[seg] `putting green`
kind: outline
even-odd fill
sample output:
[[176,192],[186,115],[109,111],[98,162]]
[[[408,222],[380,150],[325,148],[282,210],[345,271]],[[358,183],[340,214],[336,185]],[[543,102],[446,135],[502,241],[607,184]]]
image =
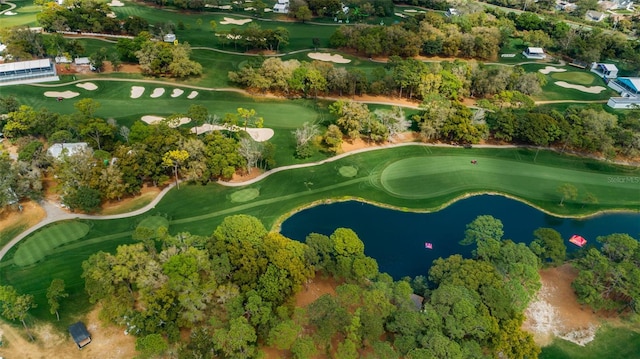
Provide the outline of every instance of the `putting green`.
[[169,222],[167,218],[160,216],[151,216],[144,219],[138,224],[137,228],[143,227],[148,228],[154,230],[156,230],[161,227],[169,228]]
[[14,263],[18,266],[27,266],[35,263],[41,260],[56,248],[84,237],[90,231],[90,226],[85,223],[74,221],[55,224],[43,230],[36,233],[19,246],[14,256]]
[[237,191],[231,194],[230,195],[230,199],[232,202],[239,203],[246,202],[254,199],[258,197],[259,195],[259,189],[255,188],[247,188],[249,189],[245,189]]
[[586,72],[578,72],[571,71],[567,72],[555,72],[550,75],[554,80],[570,82],[571,83],[587,86],[594,84],[596,78],[593,74]]
[[354,177],[357,175],[358,171],[356,167],[352,166],[343,166],[339,168],[339,173],[341,176],[349,178]]

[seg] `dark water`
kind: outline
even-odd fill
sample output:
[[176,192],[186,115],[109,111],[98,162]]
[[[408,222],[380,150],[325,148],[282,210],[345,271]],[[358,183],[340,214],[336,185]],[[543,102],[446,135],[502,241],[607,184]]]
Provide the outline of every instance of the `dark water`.
[[[612,213],[586,219],[564,219],[548,215],[520,202],[500,196],[481,195],[469,198],[457,202],[440,211],[433,213],[414,213],[392,210],[352,201],[317,206],[300,212],[287,219],[282,225],[281,234],[303,242],[308,233],[314,232],[329,235],[337,228],[344,227],[353,229],[365,244],[365,253],[378,261],[380,272],[387,272],[396,279],[406,276],[426,275],[432,260],[441,257],[445,258],[457,253],[470,258],[473,246],[462,246],[457,243],[463,239],[465,226],[480,215],[491,215],[503,222],[505,235],[505,239],[528,243],[533,239],[533,230],[542,227],[555,228],[565,239],[568,250],[577,250],[576,246],[568,242],[568,238],[575,233],[586,238],[590,244],[596,243],[596,237],[616,233],[627,233],[636,239],[640,238],[640,213]],[[425,242],[433,242],[433,250],[425,249]]]

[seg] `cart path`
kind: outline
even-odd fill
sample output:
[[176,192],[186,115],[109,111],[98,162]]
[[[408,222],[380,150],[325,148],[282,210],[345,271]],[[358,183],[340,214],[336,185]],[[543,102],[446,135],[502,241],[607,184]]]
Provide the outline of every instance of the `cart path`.
[[[61,221],[75,219],[105,220],[126,218],[142,214],[154,208],[159,201],[175,186],[174,182],[163,189],[150,203],[143,207],[134,211],[111,215],[96,215],[68,213],[57,204],[51,201],[43,201],[42,206],[46,213],[45,219],[15,237],[0,250],[0,262],[8,251],[23,239],[37,230],[49,224]],[[455,145],[426,143],[416,142],[405,142],[401,143],[389,143],[372,147],[367,147],[343,153],[320,161],[308,163],[283,166],[269,170],[256,177],[246,181],[238,182],[233,182],[217,181],[218,184],[230,187],[239,187],[252,184],[266,178],[272,174],[292,169],[311,167],[317,166],[336,161],[349,156],[365,152],[381,150],[397,147],[406,146],[447,147],[460,147]],[[537,149],[538,147],[532,146],[504,145],[472,145],[476,148],[522,148]],[[610,162],[624,165],[640,165],[640,163],[617,161]],[[597,156],[573,153],[575,154],[597,159]],[[553,149],[539,147],[545,149],[554,150]],[[572,152],[565,151],[567,154]]]

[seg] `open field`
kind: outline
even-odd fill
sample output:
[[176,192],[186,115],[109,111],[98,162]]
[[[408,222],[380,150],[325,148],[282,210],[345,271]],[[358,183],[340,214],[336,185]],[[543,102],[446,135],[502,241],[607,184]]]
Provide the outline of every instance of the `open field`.
[[[542,87],[542,93],[534,97],[534,100],[539,101],[568,100],[593,101],[601,100],[603,101],[608,100],[611,96],[616,94],[612,89],[608,88],[602,79],[595,74],[587,71],[568,66],[564,66],[565,72],[551,72],[545,75],[547,79],[547,84]],[[575,89],[560,86],[555,82],[564,82],[571,84],[586,86],[600,86],[606,89],[597,93],[591,93]],[[549,66],[545,64],[525,64],[521,66],[528,72],[534,72]]]
[[[38,318],[49,318],[44,292],[53,278],[63,278],[68,285],[74,307],[84,308],[88,306],[81,278],[81,262],[90,255],[100,250],[113,252],[118,245],[132,242],[131,234],[140,221],[150,216],[161,215],[169,220],[171,234],[187,231],[200,235],[210,235],[214,229],[226,216],[240,213],[257,216],[269,229],[297,209],[315,202],[354,197],[407,210],[435,210],[454,199],[468,193],[488,191],[500,192],[526,200],[548,211],[563,214],[591,213],[598,210],[617,208],[640,209],[637,196],[638,184],[631,181],[611,181],[610,178],[639,178],[640,169],[610,165],[606,163],[541,151],[534,164],[535,151],[523,149],[479,149],[441,148],[413,145],[352,155],[319,166],[281,171],[253,184],[237,187],[226,187],[214,184],[206,186],[186,186],[170,191],[154,209],[140,216],[117,220],[92,221],[89,233],[81,239],[50,251],[44,260],[33,266],[18,267],[15,262],[16,252],[25,242],[12,249],[0,264],[0,281],[15,286],[18,291],[34,294],[39,307],[32,312]],[[579,196],[577,201],[565,201],[565,206],[559,206],[558,185],[569,182],[578,188]],[[597,205],[583,205],[581,198],[588,192],[592,193],[600,200]],[[419,195],[410,195],[397,189],[399,185],[415,188]],[[358,170],[345,175],[344,167],[352,167]],[[47,232],[52,227],[45,227],[34,235]],[[478,165],[470,165],[470,159],[477,159]]]
[[561,339],[556,338],[550,346],[544,347],[539,357],[541,359],[616,359],[620,358],[631,359],[636,359],[640,358],[640,333],[628,329],[604,326],[596,334],[595,340],[585,345],[584,347]]

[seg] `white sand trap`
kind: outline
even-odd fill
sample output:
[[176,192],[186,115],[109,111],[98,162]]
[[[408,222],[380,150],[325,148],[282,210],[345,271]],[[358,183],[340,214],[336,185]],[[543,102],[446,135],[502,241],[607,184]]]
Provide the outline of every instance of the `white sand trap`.
[[267,12],[271,12],[274,11],[270,8],[266,8],[262,11]]
[[[246,131],[256,142],[263,142],[268,140],[274,136],[274,130],[270,128],[247,128]],[[190,132],[200,134],[212,131],[222,130],[235,131],[233,132],[244,130],[244,128],[237,126],[224,126],[218,125],[204,124],[204,125],[192,128]]]
[[121,7],[125,5],[125,4],[118,0],[113,0],[109,3],[107,3],[108,6],[119,7]]
[[344,56],[338,54],[332,55],[328,53],[321,53],[313,52],[308,54],[308,56],[312,59],[329,62],[338,63],[349,63],[352,61],[349,59],[347,59],[343,57]]
[[94,83],[90,82],[85,82],[87,83],[81,83],[75,85],[78,87],[89,91],[93,91],[97,89],[98,87]]
[[[158,123],[164,120],[165,118],[163,117],[151,115],[146,115],[141,117],[141,120],[146,123],[151,125],[154,124]],[[176,119],[170,123],[169,124],[170,127],[174,128],[184,124],[188,123],[192,120],[191,119],[187,117],[183,117]]]
[[253,7],[247,7],[243,10],[248,11],[253,11],[256,9]]
[[175,98],[181,96],[184,92],[184,90],[180,89],[173,89],[171,95],[172,98]]
[[219,9],[226,10],[231,10],[232,8],[232,6],[230,5],[221,5],[223,6],[218,6]]
[[155,88],[150,96],[152,98],[156,98],[161,96],[165,93],[165,89],[163,88]]
[[220,21],[220,24],[225,25],[229,24],[234,25],[243,25],[252,21],[252,19],[235,19],[227,17],[224,17],[222,21]]
[[113,19],[117,18],[117,16],[113,11],[109,13],[106,16],[110,18],[115,18]]
[[192,91],[187,97],[188,99],[192,99],[198,96],[199,93],[196,91]]
[[18,14],[12,11],[8,11],[3,14],[9,16],[17,15]]
[[567,70],[565,69],[552,66],[547,66],[543,69],[539,69],[538,71],[543,74],[548,74],[552,72],[564,72]]
[[131,91],[131,93],[130,97],[134,99],[141,97],[145,90],[145,88],[140,86],[132,86]]
[[80,95],[78,92],[70,91],[68,90],[63,92],[55,91],[48,91],[44,93],[44,96],[49,97],[61,98],[68,99],[76,97]]
[[555,84],[562,87],[566,88],[575,89],[584,92],[592,94],[598,94],[603,91],[607,89],[606,88],[601,86],[591,86],[587,87],[582,85],[571,84],[563,81],[556,81]]
[[394,15],[402,18],[406,18],[407,16],[405,14],[399,13],[394,13]]
[[405,10],[404,11],[404,12],[409,13],[416,13],[419,11],[415,9],[407,9]]

